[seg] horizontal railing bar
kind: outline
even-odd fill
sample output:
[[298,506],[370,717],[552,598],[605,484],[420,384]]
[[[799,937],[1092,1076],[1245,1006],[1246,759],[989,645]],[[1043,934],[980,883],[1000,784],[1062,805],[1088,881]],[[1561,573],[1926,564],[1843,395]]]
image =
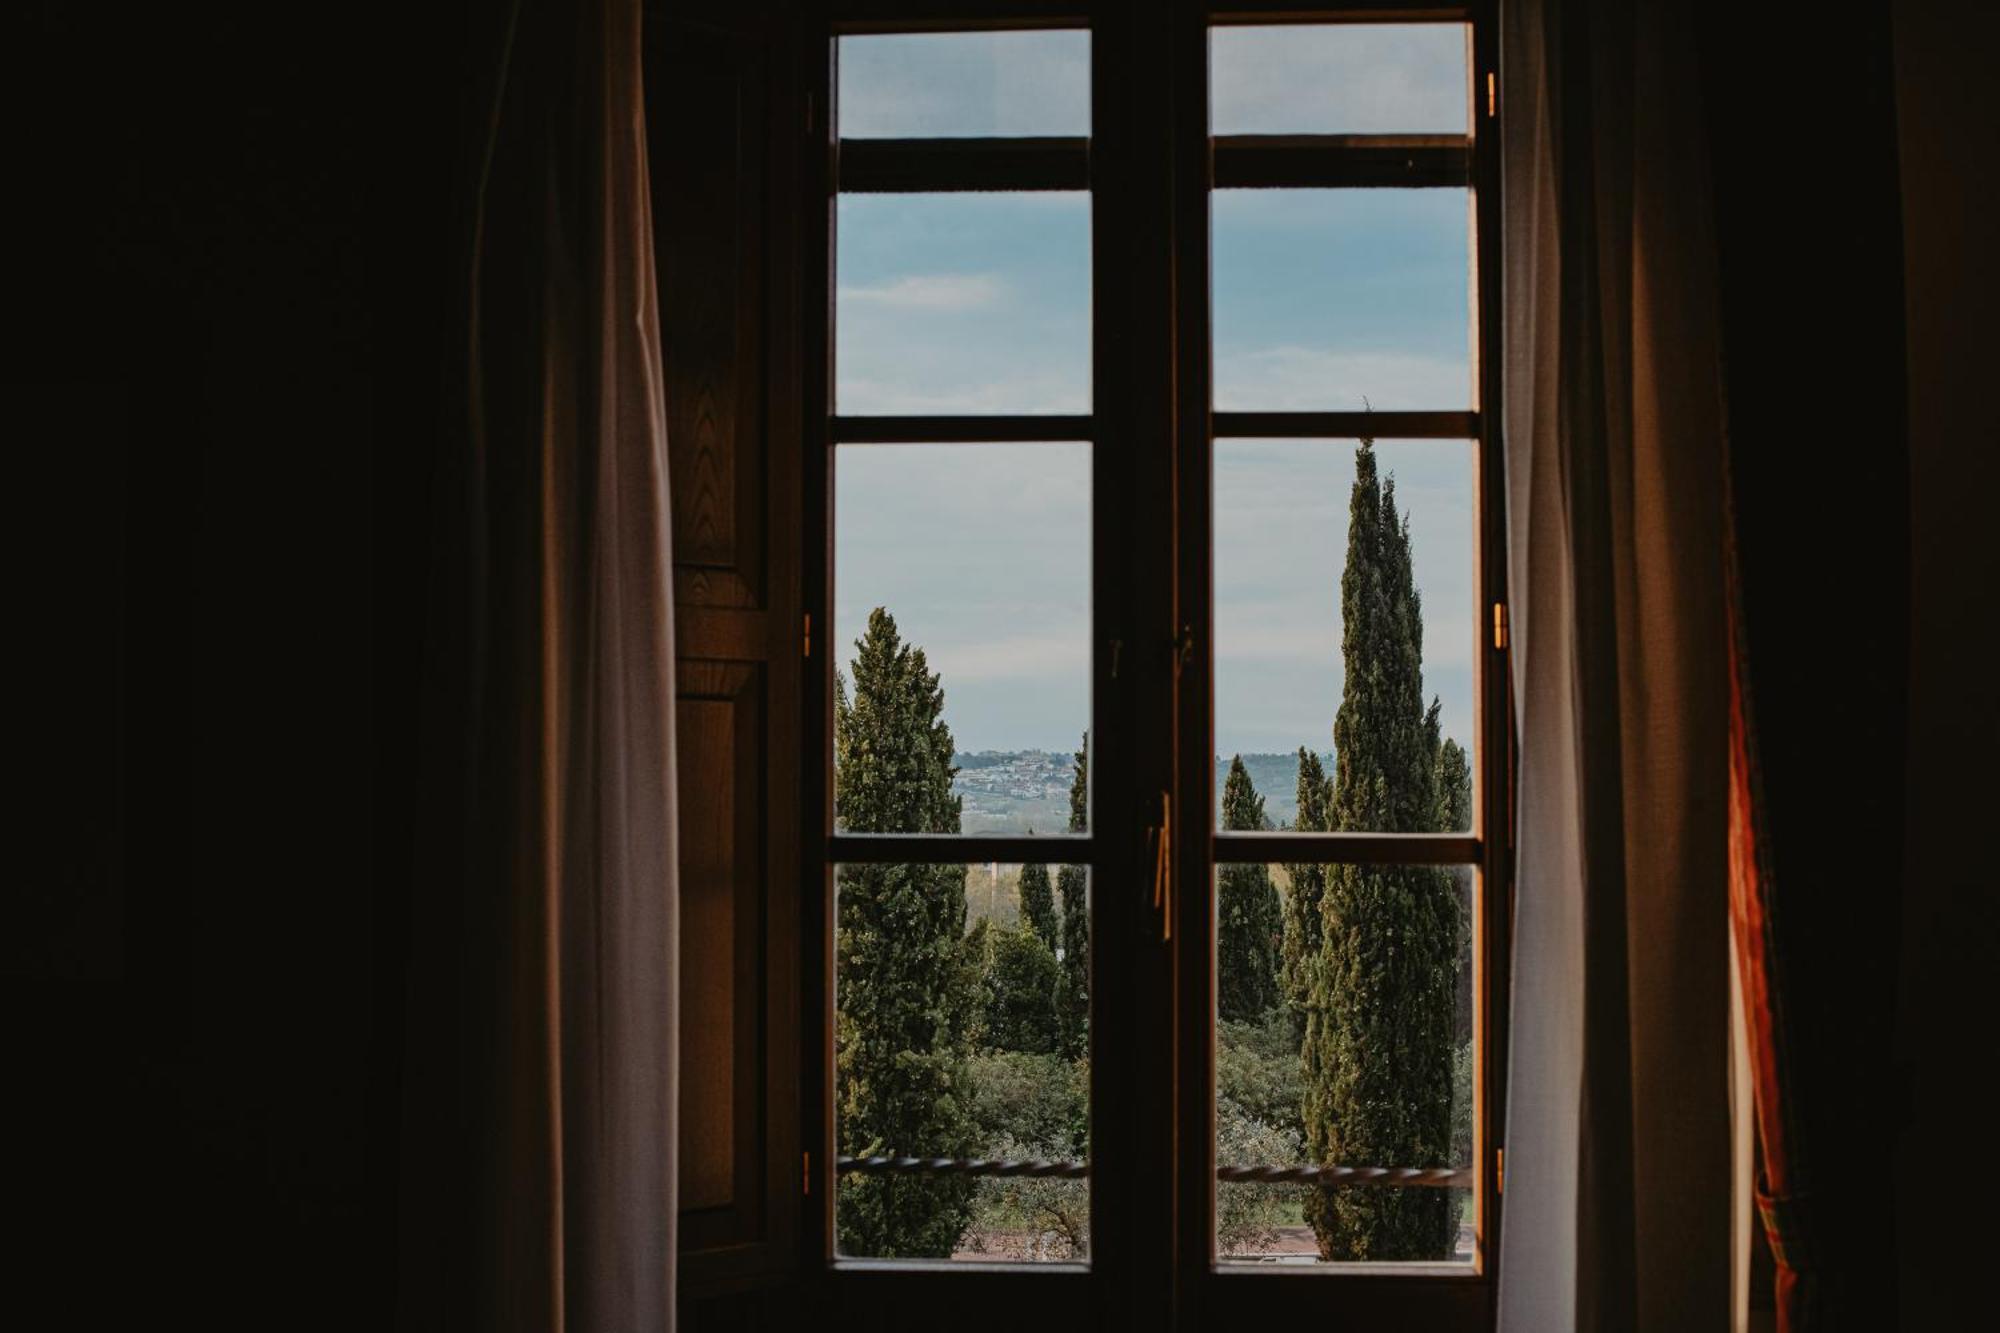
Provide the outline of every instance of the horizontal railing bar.
[[1213,412],[1210,429],[1216,438],[1441,439],[1472,441],[1479,438],[1479,415],[1476,411],[1288,412],[1231,412]]
[[1023,138],[909,139],[843,139],[837,145],[836,176],[839,191],[851,193],[909,193],[991,191],[1082,191],[1091,187],[1088,138]]
[[830,436],[834,443],[955,443],[1067,442],[1090,441],[1093,437],[1093,421],[1089,415],[958,415],[950,416],[834,416]]
[[[1216,1170],[1216,1180],[1231,1183],[1287,1183],[1420,1188],[1470,1188],[1476,1185],[1476,1174],[1472,1169],[1387,1167],[1220,1165]],[[842,1155],[836,1158],[837,1174],[955,1176],[959,1177],[1087,1179],[1091,1172],[1087,1163],[1073,1160],[891,1157]]]
[[1216,137],[1212,142],[1212,183],[1215,188],[1445,188],[1469,186],[1471,176],[1471,153],[1462,136],[1245,135]]
[[838,834],[828,837],[828,861],[837,864],[1060,864],[1087,865],[1094,861],[1093,841],[1088,835],[1058,835]]
[[1482,860],[1481,840],[1465,834],[1240,832],[1223,831],[1213,837],[1213,859],[1219,864],[1272,863],[1321,864],[1476,864]]

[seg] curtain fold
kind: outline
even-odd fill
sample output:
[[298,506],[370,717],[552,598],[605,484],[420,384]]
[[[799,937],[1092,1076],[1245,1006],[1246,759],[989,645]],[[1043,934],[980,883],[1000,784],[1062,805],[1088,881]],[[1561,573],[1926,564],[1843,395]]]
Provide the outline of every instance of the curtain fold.
[[429,848],[418,893],[406,1086],[406,1199],[401,1317],[404,1327],[659,1332],[674,1327],[678,920],[668,475],[636,0],[519,1],[478,15],[465,130],[468,185],[462,296],[462,394],[438,477],[440,546],[432,605]]
[[1679,8],[1652,0],[1526,0],[1503,6],[1505,423],[1515,699],[1521,740],[1512,1001],[1499,1297],[1501,1330],[1723,1330],[1732,1321],[1726,754],[1728,724],[1721,490],[1723,448],[1713,245],[1692,38]]

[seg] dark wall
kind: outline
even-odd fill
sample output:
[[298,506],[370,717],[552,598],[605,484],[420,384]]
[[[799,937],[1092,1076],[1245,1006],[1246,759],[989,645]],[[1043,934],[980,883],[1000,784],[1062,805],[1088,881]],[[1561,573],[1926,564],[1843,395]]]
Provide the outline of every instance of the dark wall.
[[110,1310],[187,1315],[210,1327],[358,1328],[383,1324],[394,1248],[393,1066],[378,1057],[396,1022],[425,492],[437,404],[456,89],[442,18],[411,20],[429,7],[131,7],[46,4],[10,9],[1,43],[7,178],[4,325],[11,657],[26,677],[14,693],[13,851],[3,942],[10,1232],[0,1323],[27,1309],[62,1315],[60,1326],[110,1326]]
[[1991,1225],[1991,1194],[1964,1181],[1953,1165],[1987,1151],[1994,1018],[1992,979],[2000,948],[1995,909],[2000,866],[1981,838],[2000,809],[2000,694],[1993,646],[2000,634],[2000,556],[1996,556],[1993,513],[2000,498],[2000,430],[1993,408],[1994,312],[2000,309],[2000,256],[1996,256],[1994,210],[2000,203],[2000,120],[1991,101],[1990,53],[2000,46],[2000,18],[1992,8],[1926,0],[1896,0],[1894,36],[1905,258],[1911,464],[1911,631],[1906,871],[1897,1042],[1907,1085],[1905,1126],[1895,1152],[1902,1328],[1974,1327],[1992,1314],[1985,1276],[1971,1259]]

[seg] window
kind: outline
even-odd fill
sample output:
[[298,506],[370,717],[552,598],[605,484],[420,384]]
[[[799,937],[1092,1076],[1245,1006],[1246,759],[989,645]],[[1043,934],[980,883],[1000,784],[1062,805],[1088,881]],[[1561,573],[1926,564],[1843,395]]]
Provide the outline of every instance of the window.
[[808,254],[828,311],[806,537],[811,787],[822,814],[806,858],[818,940],[807,971],[809,1245],[838,1301],[863,1290],[877,1321],[974,1300],[1045,1323],[1203,1323],[1345,1311],[1420,1328],[1489,1323],[1499,1132],[1489,1088],[1506,994],[1486,961],[1505,922],[1508,742],[1493,400],[1494,282],[1477,261],[1495,218],[1489,7],[1365,10],[1107,5],[1072,15],[1024,4],[856,8],[827,32],[826,229]]

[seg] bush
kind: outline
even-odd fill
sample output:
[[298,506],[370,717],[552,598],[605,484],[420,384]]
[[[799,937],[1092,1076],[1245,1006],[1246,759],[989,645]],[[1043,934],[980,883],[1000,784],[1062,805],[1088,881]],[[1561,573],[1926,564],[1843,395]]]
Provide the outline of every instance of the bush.
[[[1225,1253],[1241,1253],[1270,1245],[1279,1226],[1299,1221],[1303,1187],[1296,1184],[1232,1182],[1217,1184],[1216,1217],[1218,1246]],[[1303,1139],[1296,1130],[1276,1127],[1246,1113],[1243,1107],[1227,1096],[1217,1096],[1217,1160],[1220,1165],[1288,1166],[1302,1164]],[[1278,1015],[1288,1026],[1289,1016]]]
[[1304,1138],[1301,1116],[1302,1069],[1289,1015],[1276,1009],[1258,1023],[1221,1022],[1218,1026],[1217,1055],[1217,1097],[1233,1102],[1248,1117],[1282,1131],[1290,1131]]

